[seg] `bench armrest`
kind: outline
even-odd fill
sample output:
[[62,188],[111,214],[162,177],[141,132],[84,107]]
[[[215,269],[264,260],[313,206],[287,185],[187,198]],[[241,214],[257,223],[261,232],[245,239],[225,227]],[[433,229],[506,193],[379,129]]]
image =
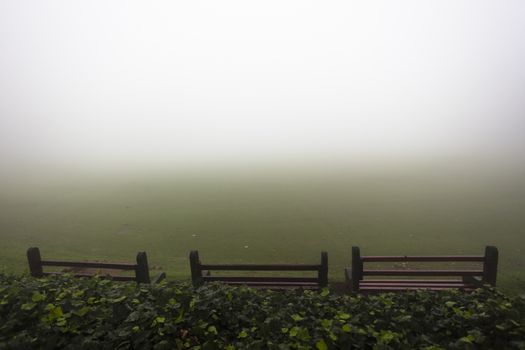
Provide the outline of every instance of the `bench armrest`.
[[463,276],[462,279],[464,283],[472,284],[473,285],[479,288],[483,287],[485,283],[481,280],[472,276]]
[[348,292],[352,291],[352,269],[350,268],[345,268],[344,273],[345,271],[345,285],[346,289]]
[[159,283],[166,278],[166,274],[163,272],[161,272],[161,273],[152,279],[151,284],[155,284]]

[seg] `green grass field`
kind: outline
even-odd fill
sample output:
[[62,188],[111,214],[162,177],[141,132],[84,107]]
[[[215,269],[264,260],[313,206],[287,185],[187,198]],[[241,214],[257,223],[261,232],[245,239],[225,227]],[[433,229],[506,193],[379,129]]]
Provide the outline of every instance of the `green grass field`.
[[295,170],[275,172],[253,176],[213,172],[196,176],[188,172],[161,176],[59,177],[49,180],[5,180],[0,185],[0,269],[20,273],[28,271],[25,252],[29,246],[40,246],[43,257],[78,259],[124,261],[133,259],[137,251],[146,250],[152,268],[165,270],[170,278],[189,279],[188,252],[197,248],[204,262],[317,262],[322,249],[328,251],[331,281],[343,280],[343,268],[350,264],[351,245],[360,245],[364,254],[482,254],[485,245],[495,245],[500,249],[499,286],[511,293],[520,292],[525,286],[525,177],[522,171],[505,172],[494,169],[487,173],[476,170],[446,171],[436,166],[414,170],[371,171],[342,170],[310,172]]

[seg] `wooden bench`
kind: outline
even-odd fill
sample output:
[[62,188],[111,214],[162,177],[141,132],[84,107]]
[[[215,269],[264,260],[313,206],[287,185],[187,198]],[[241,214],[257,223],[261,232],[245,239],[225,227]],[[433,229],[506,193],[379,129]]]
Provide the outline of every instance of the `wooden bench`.
[[[464,290],[470,290],[480,287],[485,284],[495,286],[498,260],[498,251],[496,247],[486,246],[485,255],[469,256],[465,255],[457,256],[361,256],[359,247],[352,247],[352,269],[345,269],[345,276],[347,284],[347,288],[353,292],[384,292],[420,289],[439,290],[456,288]],[[480,267],[476,269],[443,269],[409,268],[405,266],[401,269],[364,269],[364,263],[391,263],[398,262],[405,264],[412,262],[423,263],[474,263]]]
[[[35,277],[39,277],[51,275],[63,274],[65,272],[44,272],[43,267],[66,267],[72,270],[67,272],[71,272],[74,277],[92,277],[96,275],[118,281],[135,281],[138,283],[157,283],[164,279],[166,275],[163,271],[151,281],[150,276],[146,252],[139,252],[136,257],[136,264],[132,263],[85,262],[56,260],[41,260],[40,249],[36,247],[32,247],[27,250],[27,256],[31,275]],[[123,271],[134,271],[135,276],[122,276],[114,273]]]
[[[199,258],[198,251],[190,251],[190,262],[192,281],[195,288],[206,282],[219,281],[231,285],[245,285],[251,287],[269,289],[288,289],[292,288],[315,289],[320,289],[327,286],[328,280],[328,256],[326,252],[321,253],[321,264],[268,264],[264,265],[252,264],[202,264]],[[212,276],[210,271],[310,271],[318,273],[316,277],[305,277],[261,276]]]

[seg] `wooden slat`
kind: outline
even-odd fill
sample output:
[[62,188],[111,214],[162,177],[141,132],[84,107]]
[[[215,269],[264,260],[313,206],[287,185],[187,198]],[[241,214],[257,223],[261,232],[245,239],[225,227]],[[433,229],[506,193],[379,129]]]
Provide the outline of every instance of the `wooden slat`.
[[[250,288],[277,291],[296,289],[314,290],[318,290],[321,288],[317,285],[304,285],[300,286],[292,285],[244,285]],[[239,286],[242,284],[231,284],[234,286]]]
[[366,279],[360,281],[360,284],[377,283],[386,283],[384,284],[393,283],[424,283],[429,284],[452,283],[463,283],[465,282],[461,279],[434,279],[436,280],[428,279],[423,280],[419,279],[379,279],[381,280],[373,279]]
[[[427,290],[438,291],[443,290],[454,289],[458,287],[441,287],[435,286],[422,288],[420,287],[414,287],[410,288],[406,287],[400,287],[386,286],[382,288],[372,287],[366,287],[360,288],[360,291],[365,292],[390,292],[399,291],[418,290],[422,289]],[[470,287],[468,288],[462,288],[462,290],[466,291],[470,291],[474,289]]]
[[378,270],[364,270],[363,273],[364,275],[373,276],[483,276],[483,270],[385,270]]
[[470,256],[466,255],[450,255],[448,256],[362,256],[361,258],[363,262],[457,262],[461,261],[466,262],[470,261],[473,262],[484,262],[485,258],[484,256],[474,255]]
[[136,281],[136,277],[128,276],[110,276],[111,279],[115,281]]
[[360,290],[367,287],[374,288],[380,288],[378,289],[385,288],[395,287],[412,288],[453,288],[470,287],[474,287],[468,284],[462,283],[442,283],[438,284],[416,283],[360,283]]
[[203,264],[199,266],[201,270],[220,270],[227,271],[225,270],[238,271],[320,271],[321,265],[294,264],[270,264],[266,265],[252,264],[212,264],[214,265],[207,264]]
[[[131,276],[123,276],[103,275],[98,275],[99,277],[104,278],[108,278],[117,281],[135,281],[136,279],[135,277]],[[80,278],[84,277],[88,278],[92,278],[96,276],[95,274],[91,274],[75,273],[77,274],[72,274],[73,277]],[[44,272],[43,274],[44,276],[55,275],[55,276],[59,275],[63,275],[65,273],[53,272]]]
[[[92,277],[96,276],[94,274],[90,274],[80,273],[73,274],[62,272],[44,272],[43,275],[46,276],[58,276],[66,274],[69,274],[74,277]],[[102,275],[99,277],[107,277],[107,275]]]
[[286,287],[306,287],[319,288],[319,285],[315,283],[301,282],[225,282],[226,284],[233,285],[245,285],[251,287]]
[[248,286],[251,288],[268,290],[277,291],[288,290],[295,289],[314,290],[320,290],[319,286],[292,286],[279,286],[274,285],[270,286]]
[[303,282],[312,283],[319,283],[319,279],[314,277],[263,277],[241,276],[202,276],[203,280],[210,282],[214,281],[231,282],[255,282],[278,283],[283,283],[298,282],[305,283]]
[[92,262],[83,262],[69,261],[49,260],[42,261],[42,266],[74,267],[91,268],[111,269],[130,270],[135,270],[137,265],[130,263],[114,263]]

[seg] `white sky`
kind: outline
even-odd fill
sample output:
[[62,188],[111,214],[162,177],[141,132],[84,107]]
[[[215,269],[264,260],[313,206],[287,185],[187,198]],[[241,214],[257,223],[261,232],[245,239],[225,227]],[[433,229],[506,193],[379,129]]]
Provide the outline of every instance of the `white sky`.
[[183,162],[192,160],[305,157],[426,156],[436,154],[484,153],[499,154],[525,151],[525,2],[500,0],[444,1],[154,1],[45,1],[1,0],[0,11],[0,164],[14,162],[62,162],[74,164],[104,164],[112,162]]

